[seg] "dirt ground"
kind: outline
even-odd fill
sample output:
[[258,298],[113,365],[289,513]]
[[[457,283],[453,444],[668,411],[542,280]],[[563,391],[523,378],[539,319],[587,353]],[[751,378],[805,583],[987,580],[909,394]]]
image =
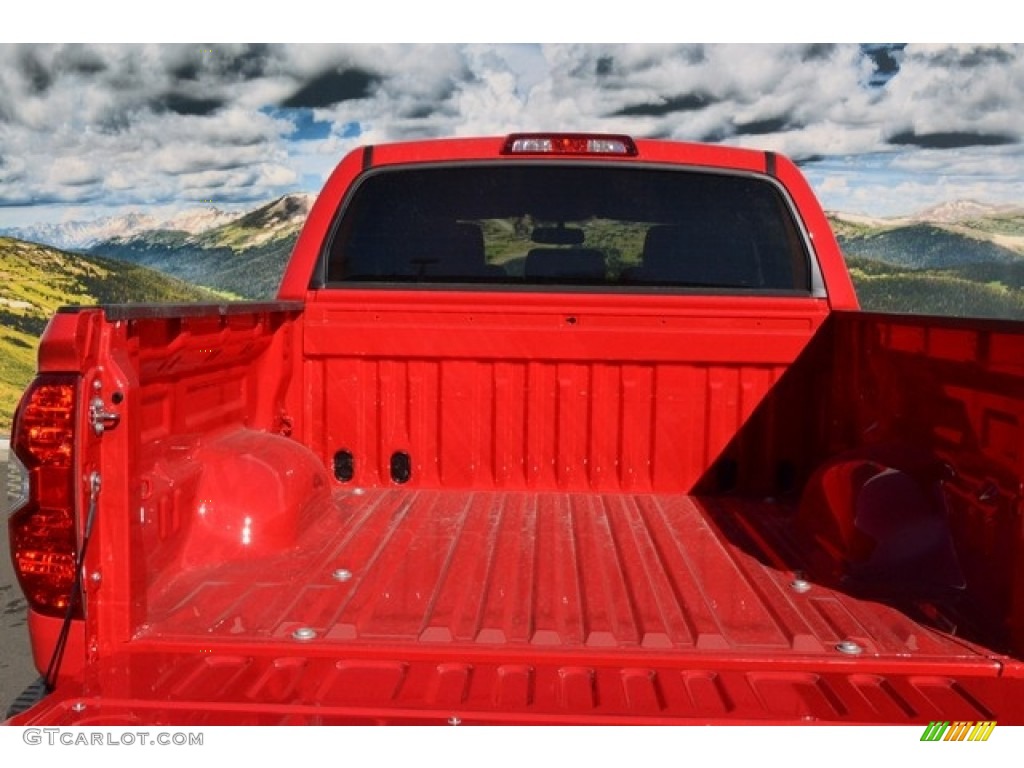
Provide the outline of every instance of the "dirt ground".
[[[13,574],[8,544],[7,515],[7,490],[5,481],[0,487],[0,720],[13,700],[39,676],[32,664],[26,625],[26,602]],[[0,450],[0,479],[7,481],[7,450]]]

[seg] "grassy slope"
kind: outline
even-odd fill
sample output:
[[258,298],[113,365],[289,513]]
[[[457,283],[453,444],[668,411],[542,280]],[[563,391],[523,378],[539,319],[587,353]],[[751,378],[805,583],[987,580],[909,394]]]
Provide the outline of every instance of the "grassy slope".
[[7,434],[16,401],[34,373],[38,339],[50,317],[60,306],[145,302],[190,302],[215,299],[213,294],[141,267],[101,258],[72,255],[50,248],[7,238],[0,238],[0,433]]
[[890,230],[866,231],[851,235],[839,233],[838,238],[845,253],[863,258],[919,269],[946,269],[965,264],[980,263],[1011,263],[1020,257],[1012,250],[1001,246],[981,236],[925,224],[917,224]]
[[1002,265],[987,265],[988,269],[979,269],[975,264],[946,270],[915,270],[848,256],[848,265],[862,306],[869,310],[955,316],[997,318],[1024,320],[1024,288],[1021,271]]
[[[254,248],[236,250],[226,244],[230,240],[216,241],[221,244],[199,247],[195,244],[175,245],[170,242],[147,242],[107,243],[96,247],[91,253],[117,258],[121,263],[134,263],[172,276],[192,284],[205,286],[217,291],[249,299],[266,299],[274,296],[297,236],[295,231],[285,236],[273,239]],[[236,230],[223,229],[219,234],[226,238],[233,236],[238,242],[243,238]]]
[[269,299],[275,295],[286,264],[297,239],[309,201],[303,196],[287,196],[196,236],[191,236],[184,232],[166,231],[150,232],[138,237],[101,243],[90,250],[93,254],[112,257],[151,268],[193,284],[247,299]]
[[996,318],[1024,319],[1024,259],[1017,243],[1024,242],[1024,217],[1015,213],[981,218],[954,225],[866,223],[830,216],[830,222],[846,256],[862,307],[883,311]]

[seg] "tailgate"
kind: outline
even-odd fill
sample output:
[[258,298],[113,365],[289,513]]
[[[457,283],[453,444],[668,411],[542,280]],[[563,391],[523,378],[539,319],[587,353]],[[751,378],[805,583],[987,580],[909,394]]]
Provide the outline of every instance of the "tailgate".
[[966,665],[956,674],[935,674],[917,666],[865,670],[847,662],[812,671],[805,664],[735,663],[715,665],[661,656],[636,666],[595,663],[596,659],[537,657],[487,659],[485,653],[463,660],[401,656],[338,660],[328,657],[263,654],[180,654],[136,652],[103,665],[100,673],[111,682],[111,692],[98,697],[70,684],[8,723],[35,726],[176,725],[563,724],[926,724],[931,721],[998,721],[1003,725],[1023,722],[1024,689],[1019,668],[1006,678],[996,665]]

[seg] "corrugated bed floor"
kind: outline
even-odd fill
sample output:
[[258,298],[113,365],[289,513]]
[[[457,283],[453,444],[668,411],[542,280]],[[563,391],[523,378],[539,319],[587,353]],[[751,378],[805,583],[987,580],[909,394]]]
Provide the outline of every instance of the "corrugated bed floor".
[[[96,662],[82,685],[61,689],[24,724],[525,723],[899,723],[923,726],[933,720],[1024,722],[1022,665],[927,624],[920,606],[907,604],[904,611],[811,581],[808,589],[794,589],[794,573],[804,567],[786,506],[760,501],[663,495],[369,490],[337,492],[293,548],[268,557],[183,570],[149,590],[146,621],[132,639]],[[844,641],[855,642],[861,653],[845,654],[837,646]],[[191,555],[203,552],[203,540],[190,539]]]
[[811,582],[808,591],[793,589],[794,575],[804,566],[787,535],[788,509],[776,504],[738,499],[702,499],[677,495],[599,495],[547,493],[369,490],[339,493],[294,549],[268,559],[223,564],[185,572],[150,598],[148,631],[150,639],[197,636],[241,641],[290,638],[297,629],[313,630],[316,640],[361,644],[522,648],[594,651],[710,651],[732,656],[780,658],[779,654],[837,656],[837,644],[853,640],[866,656],[924,660],[981,659],[983,649],[918,622],[895,608]]

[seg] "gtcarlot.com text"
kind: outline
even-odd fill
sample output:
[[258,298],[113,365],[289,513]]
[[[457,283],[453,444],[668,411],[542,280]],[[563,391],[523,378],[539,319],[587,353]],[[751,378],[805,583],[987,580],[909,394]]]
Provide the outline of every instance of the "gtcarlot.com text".
[[128,731],[116,732],[48,727],[46,728],[25,728],[22,738],[27,745],[61,746],[204,746],[204,733],[180,732]]

